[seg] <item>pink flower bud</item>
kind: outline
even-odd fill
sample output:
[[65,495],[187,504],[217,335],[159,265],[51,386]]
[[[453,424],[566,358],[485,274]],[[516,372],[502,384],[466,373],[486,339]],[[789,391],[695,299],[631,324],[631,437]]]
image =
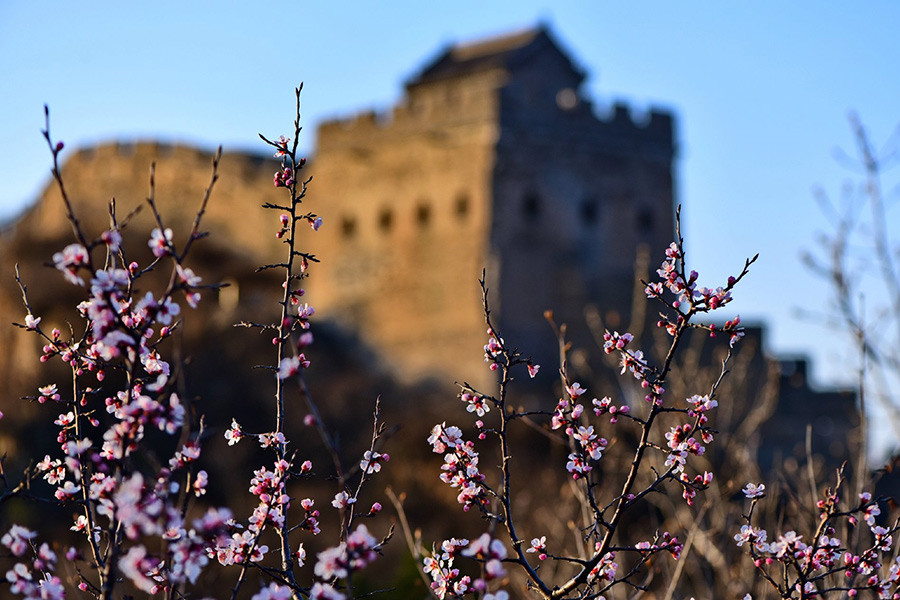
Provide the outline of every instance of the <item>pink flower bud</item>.
[[378,502],[374,502],[370,510],[370,514],[375,514],[379,513],[382,509],[382,505]]

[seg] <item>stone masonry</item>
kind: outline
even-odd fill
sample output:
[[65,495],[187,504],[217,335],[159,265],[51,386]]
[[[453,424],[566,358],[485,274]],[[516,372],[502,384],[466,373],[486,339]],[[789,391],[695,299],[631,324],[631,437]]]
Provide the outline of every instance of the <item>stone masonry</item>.
[[[302,245],[321,260],[304,284],[318,321],[332,321],[361,341],[375,365],[408,382],[432,377],[441,382],[466,381],[484,388],[493,378],[481,359],[486,335],[478,278],[485,269],[493,319],[509,341],[544,367],[542,375],[551,381],[558,364],[556,341],[542,314],[551,309],[557,322],[566,322],[577,346],[597,348],[589,333],[585,307],[592,307],[592,324],[619,330],[640,329],[648,320],[632,308],[635,277],[657,263],[674,234],[673,162],[676,152],[673,115],[654,109],[639,118],[617,103],[601,118],[581,89],[585,75],[544,27],[451,48],[441,51],[408,81],[402,100],[386,114],[370,112],[320,125],[315,155],[304,175],[313,175],[308,206],[325,219],[321,230],[306,237]],[[227,152],[203,225],[212,234],[193,249],[191,266],[207,281],[225,281],[230,287],[205,295],[216,321],[207,327],[227,328],[238,319],[265,321],[278,285],[254,268],[278,259],[277,216],[258,205],[282,199],[271,180],[278,163],[270,156]],[[104,205],[115,197],[120,218],[146,202],[150,164],[155,163],[155,199],[177,240],[184,240],[210,177],[211,154],[190,147],[140,142],[102,145],[64,153],[63,173],[76,211],[88,231],[96,233],[109,227]],[[49,183],[44,193],[29,210],[0,233],[0,269],[10,283],[15,262],[20,262],[33,306],[48,323],[65,323],[76,292],[41,280],[60,282],[58,274],[40,265],[72,240],[56,186]],[[17,396],[37,382],[40,347],[36,339],[10,326],[0,327],[0,395]],[[827,412],[847,415],[824,423],[841,434],[823,433],[816,446],[836,437],[846,440],[855,412],[852,395],[834,395]],[[779,395],[797,405],[816,406],[817,394],[795,376]],[[11,284],[0,293],[0,312],[6,322],[22,319],[21,295]],[[126,225],[146,255],[145,238],[156,225],[146,207]],[[785,452],[764,454],[770,462],[793,451],[794,438],[772,428]],[[806,429],[799,414],[790,421],[792,432]],[[753,372],[762,382],[766,359]],[[838,462],[844,448],[829,452]]]
[[479,350],[486,340],[478,277],[485,267],[496,323],[511,341],[555,371],[555,342],[541,314],[551,308],[559,319],[578,325],[587,302],[597,304],[611,326],[623,323],[630,307],[637,250],[642,245],[660,253],[673,236],[673,116],[656,110],[637,123],[624,105],[616,105],[608,119],[599,119],[580,89],[584,75],[544,28],[481,42],[453,46],[438,55],[407,83],[403,100],[388,114],[369,113],[321,125],[313,168],[315,197],[327,224],[315,239],[316,251],[329,264],[310,280],[310,295],[320,311],[352,326],[390,365],[400,365],[404,376],[444,375],[481,383],[487,378]]

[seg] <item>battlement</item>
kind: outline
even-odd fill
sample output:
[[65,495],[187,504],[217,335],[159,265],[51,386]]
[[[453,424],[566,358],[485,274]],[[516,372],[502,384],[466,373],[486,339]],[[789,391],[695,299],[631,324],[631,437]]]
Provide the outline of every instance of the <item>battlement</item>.
[[333,139],[338,136],[355,136],[361,134],[367,135],[374,131],[388,129],[395,124],[394,113],[385,111],[381,112],[370,109],[344,117],[331,118],[320,123],[317,128],[319,142],[324,136]]
[[211,159],[212,153],[206,152],[194,146],[176,143],[169,143],[156,140],[116,140],[78,148],[75,152],[75,158],[80,161],[105,160],[119,158],[131,159],[138,156],[168,157],[177,155],[181,157],[194,156],[200,156]]
[[616,101],[608,112],[601,112],[593,115],[602,127],[621,133],[631,133],[642,138],[655,141],[672,143],[674,139],[675,116],[667,110],[652,107],[647,111],[637,111],[631,106],[621,101]]
[[[98,168],[109,171],[111,164],[138,165],[143,169],[147,169],[150,163],[155,163],[160,167],[168,163],[178,164],[178,170],[188,170],[195,168],[202,172],[208,169],[214,157],[214,152],[186,143],[172,143],[154,140],[116,140],[78,148],[62,165],[66,170]],[[269,178],[276,167],[277,161],[264,154],[238,151],[224,152],[220,161],[235,173],[240,173],[245,181],[255,180],[261,177]]]
[[[445,48],[406,84],[404,96],[396,106],[327,120],[319,125],[309,206],[325,223],[304,247],[327,263],[304,284],[319,316],[335,320],[377,351],[379,359],[403,380],[436,377],[468,381],[479,387],[496,384],[483,362],[484,327],[482,298],[474,281],[486,271],[497,325],[539,364],[552,365],[559,359],[551,329],[538,326],[546,309],[570,326],[570,340],[580,348],[594,345],[586,305],[610,328],[633,319],[635,277],[647,262],[647,249],[655,253],[670,244],[674,228],[674,113],[660,108],[637,109],[622,101],[594,105],[581,86],[585,76],[543,27],[503,37]],[[64,151],[62,168],[75,213],[89,233],[110,227],[103,206],[115,197],[122,215],[147,202],[149,164],[156,163],[155,201],[178,239],[185,239],[209,183],[213,151],[186,144],[145,140],[120,140]],[[213,273],[252,273],[253,265],[268,264],[283,251],[275,216],[257,205],[284,203],[284,190],[272,186],[278,163],[268,148],[264,153],[228,152],[222,156],[217,184],[204,216],[203,228],[216,233],[193,251]],[[779,415],[762,433],[774,442],[764,446],[764,466],[792,453],[795,436],[812,419],[814,446],[831,449],[833,440],[844,440],[846,419],[829,422],[827,412],[853,414],[852,396],[810,390],[804,360],[781,362]],[[59,190],[49,182],[40,199],[13,225],[0,232],[0,243],[32,249],[70,239],[71,227],[59,207]],[[228,289],[234,304],[256,313],[262,293],[249,276]],[[159,224],[145,209],[128,223],[135,240]],[[763,345],[761,328],[748,327],[741,346],[759,352]],[[758,353],[748,368],[756,386],[771,366]],[[552,380],[553,368],[541,370]],[[14,347],[0,339],[0,349]]]
[[[451,84],[440,82],[437,89],[419,90],[413,98],[408,97],[390,110],[368,110],[344,117],[334,118],[320,123],[317,130],[319,149],[329,149],[336,146],[357,145],[373,136],[396,134],[405,135],[448,124],[490,120],[500,118],[496,90],[482,83],[456,81],[447,89],[443,89]],[[638,111],[623,101],[616,101],[608,111],[595,111],[591,101],[578,96],[574,90],[567,88],[559,91],[555,111],[540,113],[543,118],[556,120],[581,132],[650,142],[667,146],[675,145],[675,117],[671,111],[653,106],[648,111]]]

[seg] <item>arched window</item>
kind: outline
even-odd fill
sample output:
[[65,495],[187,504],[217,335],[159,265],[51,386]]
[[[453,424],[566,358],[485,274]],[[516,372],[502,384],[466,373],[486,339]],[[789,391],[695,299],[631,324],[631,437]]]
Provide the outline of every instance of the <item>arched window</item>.
[[352,217],[343,217],[341,223],[341,231],[344,238],[347,239],[354,237],[356,230],[356,220]]
[[523,215],[527,220],[532,221],[540,217],[541,207],[540,199],[537,194],[533,192],[529,192],[523,199],[522,207]]
[[579,208],[579,216],[583,225],[588,226],[596,224],[598,220],[598,207],[596,198],[590,196],[583,199]]
[[381,211],[379,216],[378,223],[380,229],[383,233],[387,233],[391,230],[393,223],[393,215],[390,209],[385,209]]
[[456,198],[455,203],[455,214],[458,220],[464,220],[468,213],[469,209],[469,200],[468,196],[464,193],[460,193]]
[[647,208],[643,208],[638,210],[636,217],[636,226],[638,233],[647,234],[652,232],[654,228],[654,216],[653,211]]
[[431,215],[431,210],[429,206],[423,202],[418,205],[416,211],[416,218],[417,222],[420,226],[424,228],[428,226],[430,221]]

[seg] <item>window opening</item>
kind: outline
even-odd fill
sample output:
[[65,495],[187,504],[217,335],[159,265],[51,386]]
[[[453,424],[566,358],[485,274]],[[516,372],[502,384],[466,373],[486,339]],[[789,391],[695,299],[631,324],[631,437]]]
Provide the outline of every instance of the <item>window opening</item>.
[[391,230],[393,223],[393,217],[392,213],[389,209],[385,209],[380,213],[379,218],[379,226],[382,232],[385,233],[389,232]]
[[530,193],[525,196],[522,207],[524,216],[530,220],[536,220],[540,215],[541,210],[539,197],[534,193]]
[[416,213],[416,217],[417,221],[420,226],[424,227],[428,226],[430,220],[431,214],[430,207],[425,204],[420,204],[417,208]]
[[344,238],[348,239],[353,237],[356,232],[356,224],[355,220],[351,217],[343,217],[341,225],[341,230]]
[[583,224],[588,225],[594,225],[598,220],[598,211],[596,199],[589,197],[583,200],[580,207],[580,217]]
[[461,220],[465,218],[468,213],[469,207],[469,201],[468,196],[464,194],[457,195],[455,206],[455,211],[457,218]]

